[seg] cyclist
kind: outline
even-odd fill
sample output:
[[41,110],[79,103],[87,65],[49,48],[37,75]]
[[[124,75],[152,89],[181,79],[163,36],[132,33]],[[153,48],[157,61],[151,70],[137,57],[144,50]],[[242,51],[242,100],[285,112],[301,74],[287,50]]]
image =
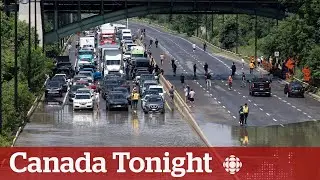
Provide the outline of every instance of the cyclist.
[[164,54],[162,54],[160,55],[161,65],[163,65],[163,62],[165,58]]
[[193,52],[195,52],[196,48],[196,44],[192,44]]
[[232,88],[232,83],[233,81],[232,76],[229,76],[228,78],[228,82],[229,88],[227,89],[231,90]]
[[156,48],[158,48],[158,39],[156,39],[155,42]]
[[209,64],[205,63],[204,68],[205,74],[209,73],[208,72],[208,65]]

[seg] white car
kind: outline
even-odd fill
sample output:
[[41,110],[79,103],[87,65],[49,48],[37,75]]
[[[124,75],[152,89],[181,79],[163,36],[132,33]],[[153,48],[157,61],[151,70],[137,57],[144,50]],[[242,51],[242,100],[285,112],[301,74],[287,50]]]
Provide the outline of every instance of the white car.
[[78,93],[81,94],[90,94],[90,95],[93,99],[94,95],[94,91],[92,89],[86,88],[79,88],[76,92],[77,95]]
[[163,86],[159,85],[150,85],[148,89],[149,90],[157,90],[160,96],[162,96],[163,100],[164,99],[165,91],[163,90]]
[[77,93],[76,92],[75,97],[73,100],[73,110],[84,109],[88,109],[93,110],[94,106],[94,100],[91,96],[91,94],[87,93]]

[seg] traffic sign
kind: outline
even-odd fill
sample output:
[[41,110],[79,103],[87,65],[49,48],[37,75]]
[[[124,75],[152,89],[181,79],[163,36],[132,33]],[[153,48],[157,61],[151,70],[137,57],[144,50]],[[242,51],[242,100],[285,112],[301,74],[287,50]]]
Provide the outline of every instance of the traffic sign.
[[279,52],[277,51],[275,51],[274,54],[275,57],[279,57]]

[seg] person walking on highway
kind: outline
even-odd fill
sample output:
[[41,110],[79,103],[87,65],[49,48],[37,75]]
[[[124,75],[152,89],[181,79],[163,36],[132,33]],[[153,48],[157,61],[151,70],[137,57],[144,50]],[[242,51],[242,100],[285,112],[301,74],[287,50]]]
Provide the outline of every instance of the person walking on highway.
[[175,59],[173,57],[171,60],[172,69],[173,67],[173,66],[175,63]]
[[180,77],[181,84],[184,85],[185,77],[183,73],[182,73]]
[[196,64],[193,65],[194,79],[196,79],[196,74],[197,68]]
[[139,100],[139,94],[137,90],[135,89],[132,94],[132,107],[133,109],[137,109],[137,105]]
[[208,66],[207,61],[204,66],[205,75],[206,74],[208,73]]
[[196,48],[196,44],[192,44],[193,53],[194,51],[195,53]]
[[98,114],[100,111],[100,95],[98,91],[97,90],[95,94],[95,99],[96,107]]
[[239,113],[239,119],[240,117],[239,122],[241,126],[242,126],[244,122],[244,117],[243,106],[240,106]]
[[190,89],[189,85],[187,85],[184,90],[185,94],[185,102],[187,103],[189,99],[189,95]]
[[242,72],[241,83],[241,87],[246,87],[246,77],[244,72]]
[[229,76],[228,79],[228,89],[231,90],[232,89],[232,85],[233,81],[232,76]]
[[247,124],[247,120],[249,112],[249,108],[246,102],[243,107],[244,119],[244,124]]
[[255,62],[250,62],[249,66],[250,70],[250,74],[252,74],[255,66],[254,63]]
[[207,45],[205,41],[203,45],[203,50],[206,51]]
[[175,91],[173,86],[172,85],[169,91],[169,95],[171,99],[172,103],[174,99],[174,91]]
[[190,107],[194,107],[194,103],[195,99],[194,100],[195,94],[195,92],[192,88],[189,93],[189,95]]
[[174,62],[173,67],[173,76],[177,76],[176,75],[177,66]]
[[163,65],[163,62],[165,58],[164,54],[163,53],[160,55],[161,65]]
[[211,87],[212,83],[211,82],[211,75],[212,74],[208,73],[206,75],[206,84],[207,88]]
[[156,48],[158,48],[158,39],[156,39],[155,42]]
[[236,71],[236,67],[234,61],[231,67],[232,72],[231,76],[234,77]]
[[151,47],[152,46],[153,42],[152,38],[151,40],[150,38],[149,47]]

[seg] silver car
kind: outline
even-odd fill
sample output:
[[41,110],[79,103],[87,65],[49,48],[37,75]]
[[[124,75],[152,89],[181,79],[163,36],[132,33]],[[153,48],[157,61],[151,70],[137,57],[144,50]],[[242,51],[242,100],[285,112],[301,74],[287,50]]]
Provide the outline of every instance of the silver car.
[[165,112],[165,103],[163,98],[159,95],[152,95],[148,97],[143,107],[142,107],[145,114],[148,114],[150,112],[161,112],[159,113],[164,114]]

